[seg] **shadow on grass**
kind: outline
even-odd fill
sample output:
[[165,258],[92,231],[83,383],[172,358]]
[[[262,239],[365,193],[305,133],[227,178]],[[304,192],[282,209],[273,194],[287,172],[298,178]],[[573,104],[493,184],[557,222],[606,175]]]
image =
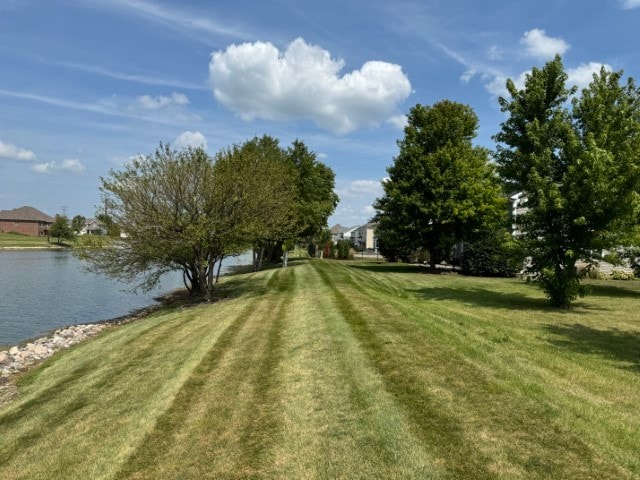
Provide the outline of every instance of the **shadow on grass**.
[[640,300],[640,290],[629,288],[635,286],[631,282],[627,288],[619,286],[586,283],[589,289],[588,296],[623,298],[636,298]]
[[632,364],[629,368],[640,373],[640,332],[627,331],[616,329],[601,330],[580,324],[566,325],[555,325],[551,324],[544,327],[546,331],[555,336],[548,341],[555,346],[583,354],[599,355],[611,359]]
[[543,298],[534,298],[519,294],[501,292],[480,288],[428,287],[409,291],[429,300],[454,300],[463,303],[485,307],[509,309],[512,310],[534,310],[560,312],[563,311],[550,306],[548,300]]
[[[154,311],[160,308],[164,311],[171,311],[177,309],[182,309],[205,304],[212,304],[220,301],[229,300],[245,296],[258,296],[266,294],[268,290],[267,280],[262,277],[252,277],[243,273],[250,273],[251,269],[249,272],[241,272],[226,276],[220,283],[216,285],[212,293],[210,301],[206,299],[204,294],[190,294],[186,289],[182,288],[161,296],[154,298],[160,305],[138,311]],[[110,320],[119,320],[128,316]]]
[[369,271],[373,272],[388,273],[423,273],[418,265],[408,264],[377,263],[368,263],[366,264],[350,264],[349,267],[357,269]]

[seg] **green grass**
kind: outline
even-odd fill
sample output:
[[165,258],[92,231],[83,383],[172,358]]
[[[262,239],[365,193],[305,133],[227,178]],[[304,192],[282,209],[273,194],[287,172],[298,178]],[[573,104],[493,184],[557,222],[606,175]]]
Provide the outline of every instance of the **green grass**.
[[49,248],[55,245],[49,242],[46,237],[36,237],[13,233],[4,232],[0,232],[0,248],[7,247],[28,247],[30,248],[34,247]]
[[174,307],[104,333],[93,340],[56,355],[21,379],[19,398],[0,411],[0,478],[162,478],[423,479],[428,478],[459,479],[632,479],[640,476],[640,282],[592,282],[593,293],[568,312],[551,309],[537,288],[520,281],[423,274],[412,267],[359,262],[297,260],[292,267],[226,278],[218,292],[218,301],[209,305]]

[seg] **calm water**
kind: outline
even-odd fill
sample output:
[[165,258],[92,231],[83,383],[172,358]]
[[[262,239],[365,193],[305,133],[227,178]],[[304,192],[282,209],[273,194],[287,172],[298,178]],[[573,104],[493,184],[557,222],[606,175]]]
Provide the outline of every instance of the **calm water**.
[[[84,269],[84,263],[67,251],[0,251],[0,345],[13,345],[23,340],[38,337],[49,331],[62,326],[99,321],[126,315],[134,310],[153,304],[153,298],[163,293],[182,287],[182,275],[177,273],[165,276],[159,288],[150,292],[133,293],[126,291],[130,286],[113,280],[107,277],[88,272]],[[227,265],[250,263],[246,256],[228,260]]]

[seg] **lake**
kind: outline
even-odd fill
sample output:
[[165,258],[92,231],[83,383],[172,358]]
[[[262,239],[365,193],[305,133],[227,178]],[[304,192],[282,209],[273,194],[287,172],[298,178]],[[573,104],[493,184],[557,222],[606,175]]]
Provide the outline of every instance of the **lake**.
[[[42,250],[38,251],[0,251],[0,346],[10,346],[24,340],[39,337],[56,328],[73,324],[96,322],[126,315],[135,310],[154,304],[154,297],[183,286],[181,273],[176,272],[164,276],[159,287],[150,292],[130,293],[131,285],[115,281],[105,276],[86,271],[86,264],[69,251],[61,250]],[[225,267],[252,262],[249,254],[225,260],[222,270],[224,274]]]

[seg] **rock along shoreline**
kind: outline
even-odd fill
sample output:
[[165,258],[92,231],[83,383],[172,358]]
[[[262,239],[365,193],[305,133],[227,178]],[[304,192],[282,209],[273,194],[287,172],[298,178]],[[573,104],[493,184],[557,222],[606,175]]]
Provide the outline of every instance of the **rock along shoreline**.
[[157,303],[135,311],[127,315],[97,322],[73,325],[57,329],[50,334],[24,344],[17,345],[6,350],[0,351],[0,408],[13,400],[17,396],[18,390],[15,382],[21,374],[36,366],[60,350],[64,350],[90,339],[96,336],[104,330],[126,324],[142,318],[164,307],[182,294],[179,289],[156,298]]

